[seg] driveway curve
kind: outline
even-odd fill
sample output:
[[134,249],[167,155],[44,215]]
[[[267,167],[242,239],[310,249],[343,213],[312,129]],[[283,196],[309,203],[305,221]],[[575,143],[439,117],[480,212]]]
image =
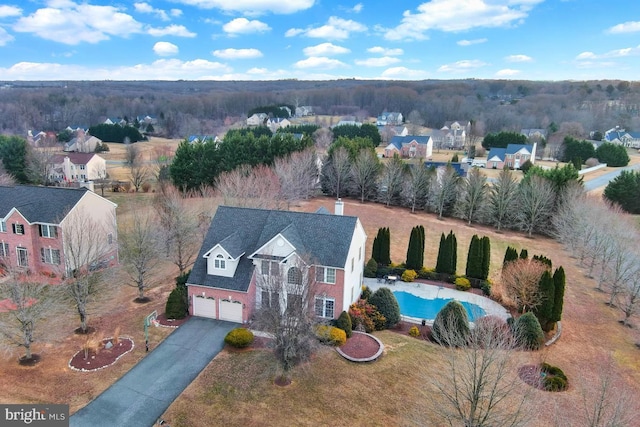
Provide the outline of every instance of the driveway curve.
[[84,427],[117,426],[134,426],[139,427],[152,426],[168,407],[223,348],[225,335],[239,324],[196,317],[192,317],[170,335],[157,347],[121,378],[86,406],[70,417],[70,426]]

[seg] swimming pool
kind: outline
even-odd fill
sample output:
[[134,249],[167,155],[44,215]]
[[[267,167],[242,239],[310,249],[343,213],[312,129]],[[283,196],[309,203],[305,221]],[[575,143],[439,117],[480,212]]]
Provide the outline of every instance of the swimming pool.
[[[419,319],[434,320],[437,314],[452,298],[443,299],[445,298],[428,299],[422,298],[410,293],[403,291],[392,291],[397,300],[399,305],[401,314],[405,316]],[[485,310],[475,304],[464,301],[460,301],[465,308],[469,317],[469,321],[473,322],[478,318],[486,315]]]

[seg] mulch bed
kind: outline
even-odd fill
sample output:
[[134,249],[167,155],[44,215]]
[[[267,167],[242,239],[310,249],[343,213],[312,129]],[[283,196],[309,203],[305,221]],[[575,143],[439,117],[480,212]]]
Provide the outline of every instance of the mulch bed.
[[113,347],[106,349],[103,345],[112,340],[112,338],[102,340],[103,346],[97,353],[93,351],[89,351],[87,359],[85,353],[82,349],[76,353],[69,362],[69,367],[74,370],[84,372],[102,369],[112,365],[121,357],[133,350],[134,346],[133,340],[129,338],[125,338],[121,337]]
[[522,381],[531,386],[540,390],[544,389],[539,366],[533,365],[523,365],[518,370],[518,375]]
[[355,359],[363,359],[373,357],[378,351],[380,347],[377,341],[365,334],[354,333],[347,341],[344,345],[340,346],[340,350],[346,355]]
[[182,319],[167,319],[165,313],[160,313],[162,314],[158,314],[157,319],[156,319],[160,326],[167,327],[176,327],[180,326],[186,322],[191,316],[189,315]]

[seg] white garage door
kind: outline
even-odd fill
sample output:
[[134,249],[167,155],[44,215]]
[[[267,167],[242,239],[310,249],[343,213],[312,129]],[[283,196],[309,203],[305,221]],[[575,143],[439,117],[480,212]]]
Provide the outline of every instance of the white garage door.
[[219,319],[238,323],[242,323],[243,320],[242,315],[242,303],[238,301],[233,301],[226,299],[221,299],[220,302]]
[[215,299],[210,298],[206,298],[202,296],[198,295],[193,295],[193,315],[198,316],[212,318],[216,319],[216,303]]

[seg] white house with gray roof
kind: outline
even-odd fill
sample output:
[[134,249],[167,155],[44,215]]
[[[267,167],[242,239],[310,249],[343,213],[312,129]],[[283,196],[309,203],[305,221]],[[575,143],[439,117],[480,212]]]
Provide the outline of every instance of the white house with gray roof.
[[187,282],[191,314],[195,315],[240,323],[249,323],[256,309],[266,304],[272,304],[275,299],[283,310],[292,300],[300,300],[293,290],[285,295],[273,295],[272,289],[260,285],[270,280],[282,280],[284,289],[296,289],[286,285],[299,279],[302,270],[313,278],[313,301],[316,315],[323,319],[335,319],[359,298],[363,279],[366,235],[358,217],[342,215],[343,202],[337,202],[335,215],[324,209],[311,213],[255,209],[221,206],[217,210]]

